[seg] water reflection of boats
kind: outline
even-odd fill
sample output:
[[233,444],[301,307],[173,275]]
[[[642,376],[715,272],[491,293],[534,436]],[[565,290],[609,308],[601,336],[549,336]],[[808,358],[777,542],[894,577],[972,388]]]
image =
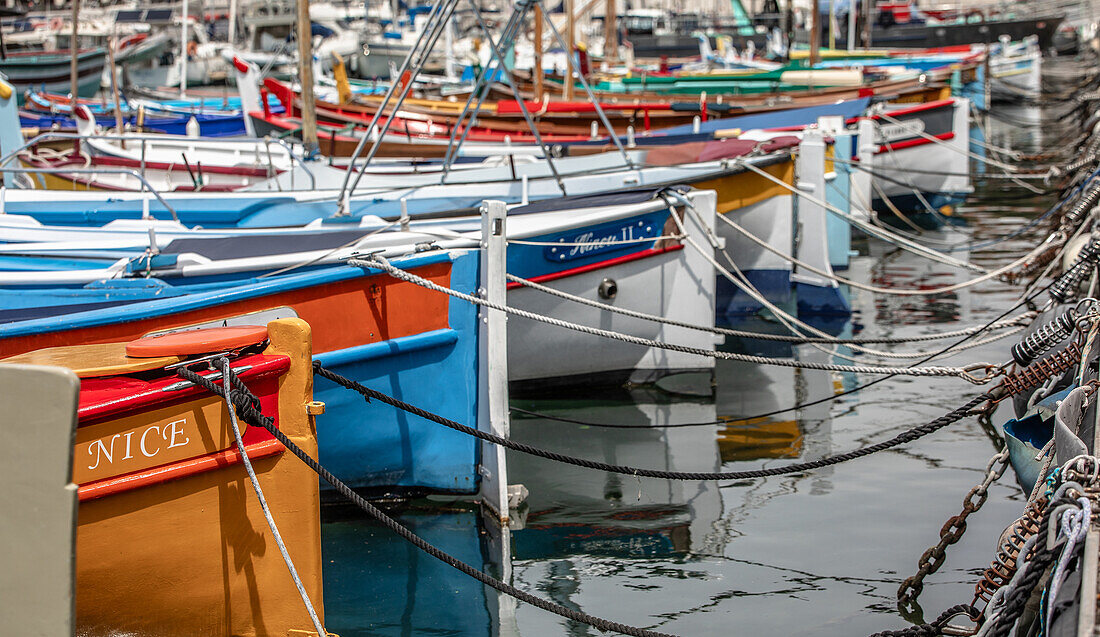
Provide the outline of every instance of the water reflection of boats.
[[[342,503],[323,507],[322,550],[325,560],[323,575],[327,589],[324,601],[328,628],[342,636],[392,634],[425,634],[446,626],[454,629],[453,635],[495,635],[495,595],[488,597],[484,586],[448,565],[425,554],[358,510]],[[488,572],[498,571],[500,563],[487,548],[482,530],[492,525],[483,525],[476,509],[404,507],[390,512],[402,524],[433,545],[466,562]],[[439,603],[442,594],[453,595],[462,603]]]
[[[517,559],[532,559],[577,554],[623,557],[657,556],[692,552],[722,511],[717,483],[648,479],[594,471],[517,454],[509,454],[510,481],[524,484],[530,492],[525,529],[513,534]],[[525,402],[523,408],[554,416],[635,428],[600,428],[540,418],[514,418],[511,430],[513,438],[538,447],[615,464],[678,471],[717,471],[721,464],[716,445],[715,403],[710,399],[673,398],[659,390],[635,391],[623,400],[569,401],[570,408],[548,400]],[[676,424],[699,424],[684,427]]]

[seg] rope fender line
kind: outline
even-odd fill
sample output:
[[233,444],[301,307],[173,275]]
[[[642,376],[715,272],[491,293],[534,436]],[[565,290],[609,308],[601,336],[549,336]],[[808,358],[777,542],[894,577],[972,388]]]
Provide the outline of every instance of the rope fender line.
[[690,481],[736,480],[768,477],[798,473],[842,463],[895,447],[919,439],[968,416],[978,406],[997,397],[993,392],[987,392],[972,398],[963,405],[928,423],[911,428],[887,440],[842,454],[782,467],[732,472],[684,472],[647,469],[603,463],[549,451],[461,424],[382,393],[324,368],[319,362],[314,362],[315,374],[360,394],[369,401],[375,399],[406,412],[496,445],[533,456],[591,469],[634,476]]
[[368,259],[351,258],[346,263],[351,266],[381,270],[396,278],[472,303],[517,316],[562,328],[642,346],[696,355],[711,358],[785,367],[855,373],[867,373],[889,375],[895,374],[919,377],[944,376],[958,377],[976,385],[986,384],[1001,373],[1002,367],[988,363],[977,363],[962,367],[937,366],[911,367],[898,367],[851,365],[839,365],[827,363],[817,363],[733,353],[661,342],[603,329],[578,324],[495,303],[445,287],[394,266],[380,255],[374,254]]
[[[537,607],[565,618],[592,626],[598,630],[623,634],[633,637],[677,637],[671,634],[640,628],[608,620],[566,607],[533,595],[491,576],[434,546],[398,522],[355,492],[292,441],[280,430],[274,426],[274,419],[261,413],[259,400],[243,383],[232,370],[228,370],[231,387],[227,397],[243,421],[263,428],[318,475],[332,486],[342,495],[392,531],[424,552],[486,585],[500,592]],[[213,381],[183,366],[176,371],[179,376],[217,395],[226,396],[225,392]]]

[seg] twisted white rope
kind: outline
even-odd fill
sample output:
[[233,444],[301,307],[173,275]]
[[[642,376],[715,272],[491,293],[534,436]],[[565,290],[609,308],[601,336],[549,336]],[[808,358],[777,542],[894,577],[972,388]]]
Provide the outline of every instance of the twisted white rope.
[[[997,366],[984,363],[963,367],[934,366],[912,367],[860,366],[839,365],[782,359],[718,351],[667,343],[578,324],[503,305],[445,287],[394,266],[380,255],[373,255],[367,259],[350,259],[346,262],[351,266],[381,270],[398,279],[477,305],[562,328],[638,345],[718,359],[784,367],[843,372],[927,377],[936,376],[952,376],[962,378],[974,384],[987,384],[994,376],[988,373]],[[983,369],[987,373],[980,378],[972,373]]]
[[828,211],[844,219],[867,234],[917,255],[949,266],[967,269],[975,272],[984,274],[986,270],[975,264],[964,262],[872,225],[821,199],[802,191],[778,178],[738,158],[734,162],[786,189],[792,193],[824,208]]

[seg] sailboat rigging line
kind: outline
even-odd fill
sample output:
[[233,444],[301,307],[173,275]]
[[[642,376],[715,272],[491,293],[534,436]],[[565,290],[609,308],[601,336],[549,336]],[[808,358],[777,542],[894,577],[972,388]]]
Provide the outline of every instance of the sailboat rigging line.
[[[882,172],[901,172],[913,174],[922,174],[953,177],[965,177],[975,179],[999,179],[1013,181],[1020,179],[1048,179],[1047,172],[1037,173],[1024,173],[1015,175],[1000,173],[974,172],[960,172],[927,170],[905,167],[887,167],[871,168],[858,161],[847,160],[840,158],[830,158],[831,162],[853,166],[876,177],[891,180]],[[900,182],[893,182],[899,185],[911,185]],[[1048,189],[1051,193],[1057,189]]]
[[[457,7],[459,0],[446,0],[446,7],[436,18],[436,22],[432,24],[432,30],[424,49],[420,53],[412,73],[407,82],[402,82],[405,75],[404,71],[391,81],[402,85],[401,92],[382,128],[378,133],[377,140],[372,146],[359,169],[351,188],[353,192],[370,163],[375,156],[392,124],[397,117],[404,102],[412,90],[414,82],[412,78],[420,71],[423,65],[428,59],[440,36],[446,29],[448,23]],[[368,128],[368,139],[372,128]]]
[[997,277],[1017,267],[1047,249],[1048,245],[1055,239],[1055,234],[1049,237],[1035,248],[1016,260],[980,276],[955,284],[931,289],[904,289],[886,288],[865,284],[815,267],[783,252],[757,237],[724,215],[719,215],[720,219],[747,239],[782,259],[816,274],[846,285],[875,294],[903,296],[928,296],[949,293],[975,285]]
[[[538,127],[533,120],[526,105],[524,97],[519,91],[511,71],[507,66],[504,56],[484,21],[476,2],[471,3],[472,12],[491,49],[494,58],[518,105],[526,123],[539,146],[548,165],[563,195],[567,194],[564,184],[553,160],[552,153],[548,151]],[[509,23],[512,28],[511,33],[503,32],[500,41],[514,41],[515,35],[519,29],[526,14],[528,3],[524,1],[518,11],[513,11],[514,26]],[[463,137],[458,146],[449,145],[440,182],[444,183],[457,153],[469,131],[470,125],[463,132]],[[486,93],[490,85],[491,77],[485,77]],[[478,108],[471,117],[471,127],[480,107],[480,99]],[[629,164],[629,158],[624,152],[624,156]],[[506,34],[509,40],[503,40]],[[513,165],[513,179],[515,178]]]
[[[578,68],[577,77],[593,106],[596,113],[604,127],[608,132],[613,142],[626,159],[628,167],[633,167],[618,134],[614,130],[601,105],[584,75]],[[575,53],[567,46],[560,32],[550,17],[550,11],[542,10],[541,14],[544,21],[553,35],[557,43],[570,57]],[[541,3],[542,0],[527,0],[528,2]],[[567,81],[572,81],[571,76]]]
[[[1000,168],[1007,173],[1015,172],[1019,169],[1016,166],[981,156],[968,150],[960,149],[949,143],[927,133],[922,130],[913,129],[912,132],[929,142],[940,145],[957,153],[962,154],[972,159],[994,167]],[[905,126],[905,123],[885,113],[879,113],[878,117],[892,124]],[[892,145],[888,143],[887,145],[888,149]]]
[[565,329],[643,346],[724,360],[730,360],[775,366],[843,372],[915,376],[919,377],[938,376],[951,376],[961,378],[975,385],[986,384],[1002,373],[1002,366],[986,363],[977,363],[962,367],[940,366],[914,367],[898,367],[855,365],[841,365],[800,361],[726,352],[662,342],[589,326],[582,325],[499,304],[445,287],[394,266],[380,255],[373,255],[367,259],[348,259],[347,264],[353,266],[380,270],[398,279],[452,296],[470,303]]
[[368,401],[374,399],[403,411],[499,446],[522,453],[584,468],[627,475],[683,481],[743,480],[799,473],[847,462],[917,440],[969,416],[976,407],[996,397],[992,391],[975,396],[959,407],[927,423],[910,428],[889,439],[844,453],[782,467],[726,472],[685,472],[647,469],[606,463],[560,454],[467,426],[427,411],[363,385],[333,372],[314,362],[315,374],[360,394]]
[[[720,243],[709,228],[706,229],[712,247],[710,251],[704,250],[685,230],[679,216],[673,214],[669,217],[679,228],[685,242],[711,264],[720,275],[766,309],[785,327],[794,335],[803,336],[805,332],[824,338],[830,338],[828,334],[803,321],[774,304],[758,291],[741,271],[726,249],[717,247]],[[849,343],[851,349],[882,358],[899,358],[896,354]],[[675,198],[682,202],[688,212],[697,215],[693,203],[674,189],[665,191],[660,196]],[[833,358],[840,358],[853,362],[858,362],[856,358],[834,351],[829,351],[812,342],[810,345]],[[730,268],[725,267],[714,258],[714,251],[720,251]]]
[[[260,401],[230,369],[231,390],[227,392],[206,377],[184,367],[177,370],[179,376],[217,395],[226,397],[240,415],[240,419],[251,425],[262,427],[319,476],[335,488],[340,494],[395,533],[429,555],[496,590],[531,605],[574,621],[584,623],[602,631],[615,632],[636,637],[675,637],[669,634],[635,627],[594,616],[535,596],[481,571],[434,546],[383,512],[354,491],[307,453],[274,425],[274,419],[263,414],[259,409]],[[328,634],[322,630],[317,634]],[[315,363],[315,371],[320,366]]]
[[[476,122],[476,116],[489,93],[491,86],[490,78],[495,69],[491,61],[480,69],[471,88],[467,99],[457,121],[452,124],[446,152],[443,161],[443,168],[440,183],[444,183],[449,173],[459,147],[465,142],[470,129]],[[517,25],[519,21],[519,10],[514,10],[502,30],[501,35],[502,40],[513,41],[518,30]],[[462,128],[461,138],[455,143],[461,126]],[[553,161],[548,158],[549,166],[553,168]],[[470,120],[469,124],[464,124],[468,116]],[[559,188],[565,192],[559,180]],[[493,53],[496,61],[496,52],[494,48]],[[474,103],[475,95],[477,99],[476,106]]]
[[[389,103],[398,84],[398,80],[409,67],[421,44],[429,32],[426,27],[420,33],[403,61],[397,77],[390,82],[385,95],[372,118],[367,130],[367,134],[362,137],[356,147],[349,161],[349,168],[344,177],[338,199],[343,207],[344,193],[347,189],[354,166],[370,137],[370,131],[373,129],[385,108]],[[428,18],[430,25],[432,19],[438,16],[445,3],[441,2],[433,6]],[[340,210],[346,214],[348,210]]]
[[[397,86],[402,84],[401,79],[415,59],[416,71],[423,65],[455,9],[459,0],[446,0],[433,6],[428,23],[432,25],[431,29],[424,29],[407,55],[397,76],[391,82],[385,97],[372,118],[366,134],[360,140],[348,165],[354,167],[381,116],[393,95]],[[377,142],[372,145],[351,186],[352,192],[356,188],[367,167],[379,149],[382,141],[412,88],[412,79],[401,86],[400,95],[377,138]],[[349,179],[353,170],[349,168],[341,188],[340,205],[343,209]],[[420,46],[427,35],[428,40],[423,51]],[[347,214],[347,210],[340,209],[342,213]]]

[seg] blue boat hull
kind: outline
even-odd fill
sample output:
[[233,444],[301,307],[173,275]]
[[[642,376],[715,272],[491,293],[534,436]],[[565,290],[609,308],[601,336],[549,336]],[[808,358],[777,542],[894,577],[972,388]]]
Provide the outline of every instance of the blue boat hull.
[[[326,413],[317,419],[320,460],[345,482],[357,488],[458,493],[474,493],[478,486],[478,449],[471,437],[378,403],[368,403],[358,394],[318,378],[314,396],[327,404]],[[445,327],[368,343],[357,343],[314,354],[317,361],[339,374],[453,420],[476,427],[478,405],[477,394],[478,342],[476,309],[470,304],[449,300]],[[360,295],[376,280],[375,287],[394,285],[388,275],[341,266],[312,272],[271,278],[219,290],[110,307],[43,319],[10,322],[0,325],[0,356],[15,352],[20,339],[49,338],[52,345],[84,339],[89,332],[118,340],[128,340],[114,335],[131,333],[130,338],[158,329],[193,324],[187,317],[200,313],[206,323],[214,310],[216,316],[266,324],[266,317],[248,318],[234,304],[248,303],[309,318],[296,304],[303,295],[325,296],[334,285],[362,280]],[[479,262],[476,252],[438,253],[408,259],[401,267],[415,268],[450,264],[450,286],[465,293],[477,293]],[[333,340],[333,332],[322,334],[315,326],[315,350],[324,339]],[[350,316],[339,320],[360,320]]]
[[[245,134],[245,127],[242,115],[238,113],[230,114],[207,114],[199,113],[194,116],[199,125],[200,135],[204,137],[217,137],[240,136]],[[47,128],[76,129],[76,123],[70,115],[62,113],[35,113],[23,111],[20,115],[20,125],[25,128]],[[188,114],[181,114],[164,117],[146,115],[142,127],[148,132],[155,132],[176,135],[187,135],[186,126],[192,115]],[[114,114],[95,114],[97,125],[106,128],[114,128],[116,124]],[[123,124],[137,128],[139,122],[136,115],[123,116]]]

